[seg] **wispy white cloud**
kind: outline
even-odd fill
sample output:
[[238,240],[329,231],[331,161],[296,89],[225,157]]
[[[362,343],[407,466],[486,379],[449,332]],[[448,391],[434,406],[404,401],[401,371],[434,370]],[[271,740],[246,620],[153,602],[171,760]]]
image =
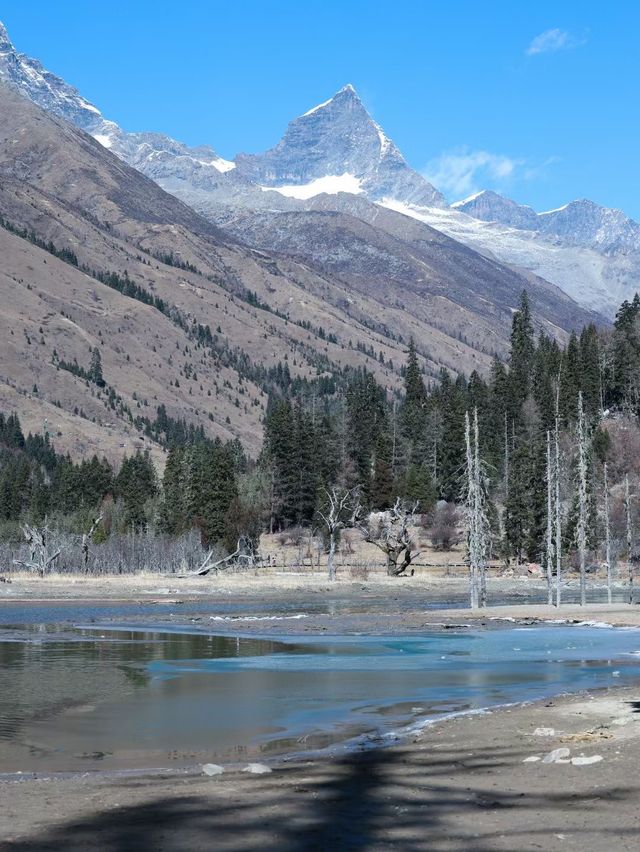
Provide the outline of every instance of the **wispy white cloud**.
[[567,31],[557,28],[553,28],[545,31],[536,36],[531,42],[526,50],[526,55],[533,56],[550,52],[556,52],[577,47],[585,43],[586,38],[573,35]]
[[471,150],[467,148],[460,148],[443,153],[429,162],[423,172],[424,177],[448,197],[454,199],[459,199],[486,188],[501,190],[519,176],[526,166],[526,161],[482,150]]

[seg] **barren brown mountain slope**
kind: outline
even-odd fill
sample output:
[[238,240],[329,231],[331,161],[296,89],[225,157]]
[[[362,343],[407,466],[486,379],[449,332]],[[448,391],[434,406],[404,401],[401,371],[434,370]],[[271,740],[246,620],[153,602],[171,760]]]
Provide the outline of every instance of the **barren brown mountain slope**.
[[[385,386],[397,386],[408,338],[413,334],[432,374],[442,366],[467,372],[488,367],[492,350],[503,351],[508,338],[511,310],[505,305],[481,312],[449,297],[446,278],[436,288],[406,289],[390,274],[387,286],[357,284],[337,268],[312,263],[278,247],[277,255],[239,243],[121,161],[81,131],[42,110],[5,85],[0,85],[0,215],[8,226],[29,238],[0,228],[0,408],[19,412],[28,429],[40,429],[47,417],[59,448],[83,455],[97,451],[116,457],[141,441],[128,413],[154,418],[157,405],[164,404],[170,415],[201,423],[212,436],[239,437],[250,450],[257,451],[266,397],[258,367],[273,367],[285,360],[293,374],[311,376],[349,366],[366,365]],[[107,388],[102,390],[59,366],[62,362],[86,367],[93,347],[100,349]],[[111,274],[137,288],[135,299],[100,281]],[[78,266],[53,256],[33,240],[74,254]],[[197,324],[211,328],[213,344],[198,343]],[[510,278],[514,306],[523,279]],[[456,274],[455,264],[443,273],[450,278]],[[566,311],[557,322],[567,328]],[[452,293],[462,285],[450,279]]]
[[[229,221],[226,227],[248,244],[290,257],[347,284],[352,295],[362,294],[406,311],[417,321],[464,341],[483,354],[490,352],[504,353],[514,308],[523,289],[527,289],[535,308],[536,321],[551,336],[563,339],[567,330],[602,319],[582,309],[556,287],[535,276],[526,276],[476,252],[422,223],[364,200],[345,197],[346,211],[318,209],[304,212],[248,212]],[[333,196],[326,202],[337,206],[341,203]],[[430,349],[425,339],[423,352]]]

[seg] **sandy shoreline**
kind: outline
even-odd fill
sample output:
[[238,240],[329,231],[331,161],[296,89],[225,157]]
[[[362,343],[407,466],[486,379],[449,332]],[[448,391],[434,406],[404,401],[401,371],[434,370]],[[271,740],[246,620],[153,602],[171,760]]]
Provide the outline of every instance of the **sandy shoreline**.
[[[111,778],[87,775],[64,780],[41,780],[0,784],[2,850],[129,850],[362,849],[455,850],[471,852],[554,850],[636,850],[640,828],[640,782],[636,781],[640,744],[639,690],[623,689],[572,696],[438,722],[397,746],[326,760],[276,764],[270,774],[254,775],[234,769],[214,778],[194,773]],[[602,758],[593,764],[544,763],[542,758],[558,748],[569,749],[569,758]]]
[[[640,833],[640,782],[636,781],[640,750],[640,686],[561,697],[437,722],[391,746],[364,752],[276,763],[268,775],[242,773],[242,764],[212,778],[198,770],[112,776],[91,773],[73,777],[0,782],[0,850],[129,850],[362,849],[453,850],[476,852],[536,850],[636,850]],[[152,616],[155,624],[223,634],[387,633],[463,624],[495,626],[543,621],[594,622],[640,628],[640,608],[625,604],[554,607],[525,603],[473,612],[466,609],[426,609],[439,598],[444,602],[465,591],[464,579],[416,583],[380,582],[327,584],[325,579],[247,582],[229,577],[216,584],[199,580],[170,584],[149,578],[126,578],[127,583],[81,580],[74,583],[17,578],[0,590],[0,605],[43,605],[54,602],[58,610],[83,604],[170,604],[171,611]],[[234,603],[234,615],[219,621],[189,608],[205,600],[215,606]],[[497,581],[493,594],[522,594],[541,585]],[[569,749],[568,758],[602,758],[596,762],[543,762],[544,756],[557,749]],[[98,620],[106,627],[115,621],[142,625],[152,617],[132,614]],[[261,609],[286,613],[280,620],[254,620],[242,613]],[[301,619],[286,618],[287,608],[302,601],[311,610]],[[335,604],[330,611],[313,611],[311,603],[330,595]]]

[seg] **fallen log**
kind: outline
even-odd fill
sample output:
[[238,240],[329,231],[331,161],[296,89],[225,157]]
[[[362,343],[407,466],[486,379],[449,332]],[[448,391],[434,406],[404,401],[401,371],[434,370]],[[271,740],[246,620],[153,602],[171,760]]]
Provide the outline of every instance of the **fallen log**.
[[184,578],[200,576],[205,576],[213,570],[217,571],[224,565],[239,555],[240,552],[238,548],[237,550],[225,557],[213,563],[209,563],[213,555],[213,550],[211,550],[199,568],[195,571],[183,573],[167,575],[177,578]]

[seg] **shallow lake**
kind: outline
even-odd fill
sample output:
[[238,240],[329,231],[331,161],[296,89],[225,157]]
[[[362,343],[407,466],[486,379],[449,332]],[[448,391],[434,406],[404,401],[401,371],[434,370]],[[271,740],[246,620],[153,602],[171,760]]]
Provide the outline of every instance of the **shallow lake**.
[[458,629],[394,637],[245,638],[147,630],[30,626],[0,632],[0,772],[76,770],[190,765],[204,761],[229,762],[366,742],[444,714],[640,680],[640,631],[585,627],[533,627],[487,630]]
[[[364,591],[359,599],[352,596],[324,595],[313,597],[293,594],[286,600],[279,597],[203,600],[191,599],[183,607],[174,600],[181,597],[179,589],[155,591],[153,601],[108,601],[59,600],[40,602],[12,601],[10,596],[2,598],[0,609],[0,627],[33,624],[88,623],[96,621],[134,617],[156,617],[167,616],[187,608],[190,615],[233,617],[248,616],[289,615],[301,612],[312,614],[343,614],[388,612],[390,608],[396,612],[419,609],[428,610],[464,608],[468,606],[468,593],[430,590],[423,592],[406,589],[409,593],[393,595]],[[519,593],[490,595],[490,606],[529,603],[547,603],[547,589],[540,585],[534,588],[528,586]],[[575,582],[563,590],[563,604],[578,603],[580,598],[579,585]],[[602,583],[589,589],[589,603],[606,603],[606,589]],[[627,588],[616,587],[613,596],[613,602],[626,602],[628,595]],[[168,600],[162,601],[164,593]]]

